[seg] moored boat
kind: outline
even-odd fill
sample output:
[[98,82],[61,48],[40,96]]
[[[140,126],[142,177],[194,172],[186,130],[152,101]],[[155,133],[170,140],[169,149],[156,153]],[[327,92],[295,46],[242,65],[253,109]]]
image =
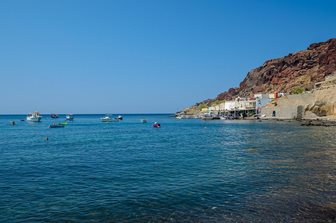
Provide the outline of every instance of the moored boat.
[[60,125],[63,125],[64,126],[68,125],[68,122],[64,121],[64,122],[57,123]]
[[201,119],[204,120],[219,120],[220,118],[220,116],[211,114],[203,114],[205,115],[201,116]]
[[148,120],[144,119],[139,120],[142,122],[140,123],[147,123],[147,121]]
[[153,125],[153,128],[161,128],[161,124],[157,122],[156,121]]
[[106,115],[100,119],[102,120],[100,121],[105,122],[117,122],[120,120],[117,118],[113,118],[109,115]]
[[63,128],[66,126],[60,123],[51,123],[53,124],[49,125],[49,128]]
[[51,114],[51,116],[50,114],[51,118],[55,119],[59,117],[58,116],[57,114]]
[[74,119],[73,115],[71,114],[67,114],[66,116],[66,120],[71,121],[75,120]]
[[213,120],[213,117],[209,116],[205,116],[200,119],[204,120]]
[[27,121],[36,122],[40,122],[42,117],[39,112],[34,112],[30,114],[28,114],[26,119]]
[[117,118],[119,120],[123,120],[123,117],[120,115],[118,115]]

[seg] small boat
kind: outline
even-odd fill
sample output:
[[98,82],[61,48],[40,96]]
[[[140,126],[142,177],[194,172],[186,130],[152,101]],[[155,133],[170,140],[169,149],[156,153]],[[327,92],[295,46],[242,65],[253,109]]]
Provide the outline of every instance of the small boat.
[[118,121],[119,120],[123,120],[123,118],[120,114],[119,116],[117,116]]
[[110,115],[106,115],[100,119],[102,120],[100,121],[105,122],[117,122],[120,120],[116,118],[112,118]]
[[101,121],[104,122],[111,122],[112,120],[112,118],[108,116],[105,116],[101,118]]
[[153,125],[153,128],[160,128],[161,126],[161,124],[157,122],[156,121]]
[[209,116],[204,116],[200,119],[205,120],[213,120],[213,117]]
[[10,121],[9,124],[14,126],[15,124],[16,126],[16,122],[14,121]]
[[49,125],[49,128],[63,128],[66,126],[59,123],[51,123],[53,124]]
[[30,114],[28,114],[26,119],[27,121],[36,122],[40,122],[42,117],[39,112],[34,112]]
[[58,116],[57,114],[51,114],[51,116],[50,114],[51,118],[55,119],[59,117]]
[[68,125],[68,122],[64,121],[64,122],[57,123],[60,125],[63,125],[64,126]]
[[147,121],[148,120],[144,119],[139,120],[142,122],[140,123],[147,123]]
[[66,116],[66,120],[71,121],[75,120],[74,119],[73,115],[71,114],[67,114]]

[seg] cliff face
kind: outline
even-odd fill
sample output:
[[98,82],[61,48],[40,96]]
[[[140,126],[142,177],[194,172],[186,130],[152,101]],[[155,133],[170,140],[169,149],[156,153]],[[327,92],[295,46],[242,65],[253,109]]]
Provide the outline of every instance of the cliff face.
[[311,44],[306,50],[297,52],[284,57],[267,61],[261,66],[249,72],[244,80],[240,84],[240,86],[236,88],[232,88],[227,91],[222,93],[217,96],[216,100],[229,100],[239,96],[251,96],[255,93],[280,92],[290,93],[295,88],[301,88],[306,90],[310,90],[314,87],[314,83],[324,80],[326,76],[336,71],[336,37],[325,42]]

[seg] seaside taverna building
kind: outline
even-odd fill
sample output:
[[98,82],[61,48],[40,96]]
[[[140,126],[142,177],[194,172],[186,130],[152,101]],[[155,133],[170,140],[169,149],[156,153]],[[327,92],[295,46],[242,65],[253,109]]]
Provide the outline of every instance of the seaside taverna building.
[[272,101],[274,99],[282,95],[275,93],[271,94],[259,93],[260,94],[255,94],[253,98],[246,98],[238,97],[234,100],[225,101],[221,103],[218,105],[211,106],[207,108],[204,108],[200,111],[203,113],[212,114],[216,114],[216,115],[220,114],[227,115],[240,116],[244,114],[260,114],[261,108]]
[[239,116],[243,114],[251,113],[255,113],[256,107],[256,102],[255,98],[244,98],[238,97],[234,100],[226,101],[216,106],[211,107],[210,106],[208,111],[214,113],[226,115],[230,115]]

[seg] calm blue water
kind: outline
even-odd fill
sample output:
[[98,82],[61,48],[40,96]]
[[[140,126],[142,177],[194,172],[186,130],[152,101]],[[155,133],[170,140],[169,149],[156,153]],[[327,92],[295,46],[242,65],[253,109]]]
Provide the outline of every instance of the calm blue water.
[[[47,129],[52,120],[45,115],[41,123],[19,122],[25,116],[0,116],[0,222],[208,222],[317,222],[336,221],[336,127],[302,127],[295,122],[215,121],[208,122],[197,120],[177,120],[167,115],[124,115],[125,120],[118,123],[100,123],[100,115],[75,116],[75,120],[63,129]],[[150,124],[158,120],[162,125],[162,129],[153,129]],[[9,120],[18,120],[16,127],[8,125]],[[149,122],[145,124],[140,123],[141,118],[146,118]]]

